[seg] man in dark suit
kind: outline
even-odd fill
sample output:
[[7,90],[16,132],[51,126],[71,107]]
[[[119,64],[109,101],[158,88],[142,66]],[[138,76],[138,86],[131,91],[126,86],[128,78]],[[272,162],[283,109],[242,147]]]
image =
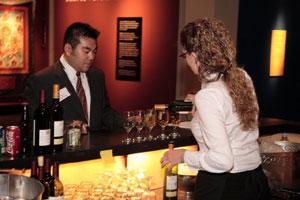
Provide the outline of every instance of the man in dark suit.
[[120,126],[120,117],[110,106],[105,84],[105,80],[104,73],[100,70],[92,66],[97,50],[97,40],[99,33],[98,31],[87,24],[76,22],[69,26],[65,32],[64,41],[64,52],[59,61],[51,66],[47,67],[33,75],[32,76],[27,85],[25,91],[25,98],[29,103],[29,111],[31,119],[33,119],[34,111],[38,107],[40,100],[40,90],[45,89],[45,101],[48,106],[52,100],[52,90],[53,84],[59,83],[60,87],[60,102],[64,110],[64,120],[80,120],[87,124],[92,132],[105,128],[111,128]]

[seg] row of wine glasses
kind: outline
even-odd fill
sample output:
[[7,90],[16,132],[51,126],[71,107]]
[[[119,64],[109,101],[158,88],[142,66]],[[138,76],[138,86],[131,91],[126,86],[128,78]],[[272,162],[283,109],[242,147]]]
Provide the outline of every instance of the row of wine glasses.
[[[159,139],[162,140],[168,139],[169,137],[176,138],[180,136],[176,129],[180,121],[179,114],[171,115],[168,110],[163,109],[159,110],[151,109],[147,109],[146,112],[144,110],[128,111],[123,112],[123,125],[126,131],[127,135],[126,139],[121,142],[128,144],[133,143],[138,143],[147,141],[151,141]],[[156,138],[152,134],[152,129],[158,124],[161,128],[161,132]],[[171,126],[173,126],[173,132],[169,135],[165,133],[166,126],[170,125],[169,122],[171,122]],[[137,137],[130,137],[131,130],[135,127],[137,130]],[[148,128],[149,132],[147,136],[143,136],[141,133],[145,126]]]

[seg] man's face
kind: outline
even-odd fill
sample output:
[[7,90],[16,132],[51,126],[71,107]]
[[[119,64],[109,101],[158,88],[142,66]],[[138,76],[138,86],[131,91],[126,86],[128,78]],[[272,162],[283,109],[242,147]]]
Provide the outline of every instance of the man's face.
[[74,48],[72,48],[70,44],[65,44],[69,45],[67,49],[65,46],[65,54],[67,62],[77,71],[80,72],[87,72],[94,61],[97,50],[97,43],[96,39],[85,37],[80,37],[80,43]]

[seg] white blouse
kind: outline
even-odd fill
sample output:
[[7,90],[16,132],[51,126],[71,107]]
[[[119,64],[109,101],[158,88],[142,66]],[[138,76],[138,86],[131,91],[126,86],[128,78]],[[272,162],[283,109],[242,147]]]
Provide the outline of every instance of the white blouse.
[[191,122],[192,132],[199,146],[199,151],[186,150],[184,156],[184,160],[191,169],[196,170],[202,170],[215,173],[229,172],[234,173],[255,169],[261,164],[261,159],[257,139],[259,135],[258,129],[254,131],[242,131],[239,119],[237,115],[233,110],[234,109],[232,100],[228,93],[224,83],[221,79],[212,83],[203,84],[202,89],[195,95],[195,105],[197,110]]

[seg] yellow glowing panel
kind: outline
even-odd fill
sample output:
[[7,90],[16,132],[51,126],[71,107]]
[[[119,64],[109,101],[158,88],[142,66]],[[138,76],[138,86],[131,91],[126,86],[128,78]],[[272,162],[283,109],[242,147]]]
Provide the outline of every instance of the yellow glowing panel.
[[[98,159],[79,162],[69,163],[65,164],[61,164],[59,168],[59,175],[60,179],[64,185],[71,184],[79,184],[84,181],[90,181],[94,183],[94,184],[98,184],[101,180],[98,176],[106,172],[115,172],[121,169],[121,170],[125,168],[126,158],[127,160],[127,167],[135,169],[141,169],[145,170],[145,175],[154,177],[153,185],[152,183],[151,186],[153,188],[161,188],[163,185],[163,169],[161,169],[160,159],[163,155],[168,149],[164,149],[162,150],[152,151],[148,152],[132,154],[128,155],[128,157],[124,156],[116,156],[112,157],[114,161],[112,162],[105,159]],[[198,171],[192,171],[192,172],[188,170],[186,164],[180,164],[178,168],[178,173],[184,175],[196,175]],[[186,149],[193,150],[197,151],[197,145],[191,145],[193,146],[188,146],[176,148],[174,149]],[[24,171],[16,171],[15,174],[30,176],[30,170]],[[110,151],[103,151],[102,154],[104,153],[109,155],[110,158],[112,154]]]
[[284,74],[284,65],[285,55],[286,37],[287,31],[285,30],[272,30],[271,48],[270,61],[270,76],[283,76]]
[[[149,152],[139,153],[128,155],[127,161],[127,165],[133,168],[138,169],[143,169],[147,172],[144,173],[148,176],[150,176],[154,177],[154,182],[153,180],[152,188],[159,188],[163,187],[163,183],[164,173],[163,169],[161,167],[160,160],[163,155],[163,153],[167,151],[169,149],[164,149],[162,150],[153,151]],[[180,174],[188,175],[187,174],[187,170],[185,165],[184,164],[180,164],[178,168],[179,175]],[[193,145],[193,146],[180,147],[177,149],[182,149],[197,150],[197,145]],[[189,174],[197,174],[194,172],[189,172]]]

